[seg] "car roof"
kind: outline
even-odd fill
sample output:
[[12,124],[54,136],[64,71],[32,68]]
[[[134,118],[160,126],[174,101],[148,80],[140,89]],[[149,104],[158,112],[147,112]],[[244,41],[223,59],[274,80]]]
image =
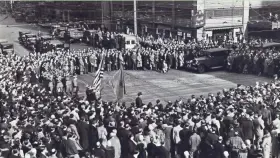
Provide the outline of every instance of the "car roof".
[[25,32],[21,32],[20,30],[20,33],[25,34],[31,34],[31,31]]
[[48,35],[42,35],[41,38],[52,38],[52,36]]
[[231,49],[223,48],[212,48],[210,49],[204,50],[204,52],[210,52],[208,53],[215,52],[227,51]]
[[29,36],[36,36],[36,34],[31,33],[29,33],[25,35]]
[[91,33],[96,32],[98,31],[96,30],[85,30]]
[[9,45],[13,45],[13,43],[1,43],[0,45],[6,46]]
[[60,25],[53,25],[50,27],[60,27]]
[[0,43],[7,43],[9,41],[6,39],[0,39]]

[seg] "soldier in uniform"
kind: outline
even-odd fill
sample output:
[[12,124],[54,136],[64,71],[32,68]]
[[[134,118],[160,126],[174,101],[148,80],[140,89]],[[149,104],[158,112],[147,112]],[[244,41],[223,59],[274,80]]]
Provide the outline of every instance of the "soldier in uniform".
[[173,63],[173,60],[172,62],[173,58],[171,52],[169,51],[166,56],[166,61],[168,66],[168,70],[172,68],[171,67]]
[[93,53],[89,55],[89,62],[90,68],[90,72],[95,72],[95,70],[97,59],[95,52],[93,52]]
[[119,68],[123,67],[124,69],[124,64],[125,64],[124,60],[123,55],[120,51],[118,54],[119,60]]
[[58,96],[62,96],[63,94],[63,87],[62,78],[60,75],[57,79],[57,88],[56,86],[57,90],[57,94]]
[[53,76],[51,75],[50,74],[48,86],[48,90],[49,90],[52,95],[53,93],[54,88],[53,81]]
[[158,71],[159,69],[159,54],[157,50],[154,55],[154,56],[155,70]]
[[132,70],[136,70],[137,66],[136,63],[137,65],[137,56],[136,52],[134,52],[131,54],[132,64]]
[[73,57],[71,58],[70,59],[70,74],[73,75],[75,74],[75,61]]
[[119,62],[118,57],[118,52],[114,52],[114,58],[113,56],[114,64],[114,69],[116,70],[120,69],[119,68],[118,60]]
[[109,52],[108,51],[105,58],[106,68],[108,72],[111,71],[112,62],[111,59]]
[[78,57],[76,54],[75,59],[75,66],[76,74],[80,75],[80,62]]
[[68,95],[72,95],[73,87],[72,88],[72,83],[69,76],[67,74],[66,79],[66,94]]
[[142,57],[139,51],[137,54],[137,69],[140,70],[143,68],[142,59]]
[[72,90],[73,94],[77,94],[78,90],[78,87],[77,76],[74,76],[72,83]]
[[150,70],[154,70],[155,66],[155,55],[153,50],[152,53],[151,51],[149,56],[150,64]]
[[85,73],[85,66],[83,61],[83,57],[80,55],[79,59],[80,67],[80,73],[81,75]]
[[179,68],[182,68],[184,65],[184,53],[182,52],[180,52],[179,55],[178,59],[179,57]]
[[88,74],[89,71],[88,70],[89,66],[88,61],[88,56],[87,55],[83,57],[84,67],[84,73],[87,74]]

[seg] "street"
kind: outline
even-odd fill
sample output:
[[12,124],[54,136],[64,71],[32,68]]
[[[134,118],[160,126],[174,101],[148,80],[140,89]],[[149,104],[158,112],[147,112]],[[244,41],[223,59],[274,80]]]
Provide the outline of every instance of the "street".
[[[208,72],[204,74],[198,74],[190,72],[174,70],[170,70],[167,74],[163,74],[152,71],[125,71],[126,93],[123,101],[130,102],[134,101],[138,92],[143,92],[143,99],[144,103],[152,102],[153,104],[158,98],[162,101],[173,101],[180,98],[185,101],[193,94],[198,95],[206,95],[209,93],[216,93],[224,88],[236,87],[236,84],[254,85],[256,81],[263,82],[269,82],[271,79],[249,75],[229,73],[222,71]],[[32,24],[23,24],[14,22],[11,18],[9,18],[0,22],[0,39],[6,39],[10,42],[13,42],[15,51],[19,56],[28,55],[29,52],[22,46],[18,42],[18,32],[21,31],[26,32],[30,31],[37,34],[40,30],[43,33],[47,31],[41,29],[37,26]],[[115,72],[105,72],[102,84],[102,96],[103,100],[108,101],[115,100],[115,96],[112,88],[110,85],[110,80]],[[93,80],[94,74],[86,74],[78,77],[80,90],[79,94],[84,96],[86,84],[91,85]],[[88,48],[89,47],[82,43],[71,44],[71,49],[75,50]],[[2,19],[5,16],[1,16]]]

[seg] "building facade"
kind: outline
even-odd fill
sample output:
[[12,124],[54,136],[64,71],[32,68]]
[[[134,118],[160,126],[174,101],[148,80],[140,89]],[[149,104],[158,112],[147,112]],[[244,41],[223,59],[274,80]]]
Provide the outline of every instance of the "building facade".
[[[200,40],[203,39],[215,38],[226,34],[229,38],[236,39],[239,33],[244,33],[246,30],[249,14],[249,2],[247,8],[247,0],[220,0],[210,1],[206,0],[170,1],[137,1],[137,30],[138,34],[146,35],[149,34],[168,37],[170,36],[180,38],[196,38]],[[126,32],[129,30],[133,33],[134,23],[133,1],[124,1],[100,1],[78,2],[45,2],[38,6],[41,16],[46,15],[50,16],[58,21],[73,21],[73,19],[88,20],[94,20],[113,31]]]
[[224,40],[225,37],[235,41],[241,38],[239,37],[242,36],[246,35],[247,29],[247,25],[249,18],[249,2],[246,0],[217,0],[215,1],[204,1],[205,27],[204,25],[203,32],[203,38],[206,39]]

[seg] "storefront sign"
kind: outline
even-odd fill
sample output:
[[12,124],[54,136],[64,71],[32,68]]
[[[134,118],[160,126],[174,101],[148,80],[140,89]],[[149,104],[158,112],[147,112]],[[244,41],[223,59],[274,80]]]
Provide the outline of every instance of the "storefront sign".
[[178,31],[177,35],[180,36],[182,36],[182,32],[180,31]]
[[192,27],[196,27],[195,28],[199,27],[203,27],[205,24],[204,14],[202,13],[198,14],[196,14],[196,15],[192,17]]

